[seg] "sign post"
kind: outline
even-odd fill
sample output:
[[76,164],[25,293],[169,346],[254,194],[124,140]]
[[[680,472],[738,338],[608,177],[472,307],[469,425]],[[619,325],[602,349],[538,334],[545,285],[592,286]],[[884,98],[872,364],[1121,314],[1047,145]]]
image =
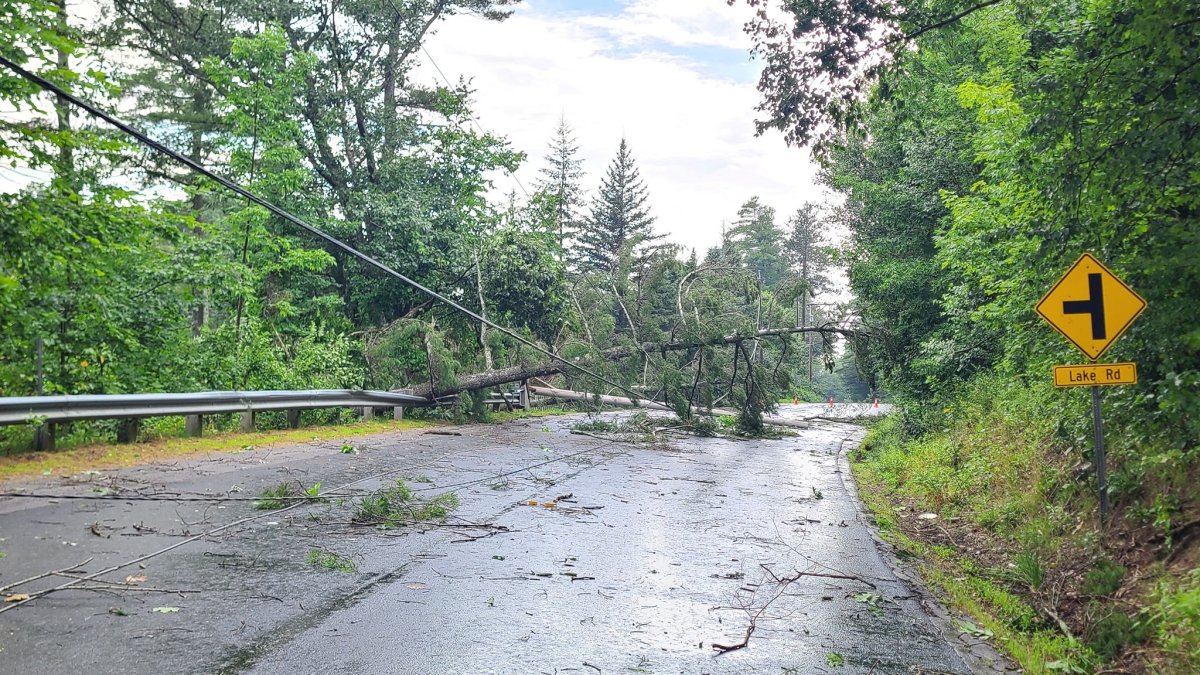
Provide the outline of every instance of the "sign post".
[[1094,441],[1094,462],[1097,476],[1101,526],[1107,522],[1108,506],[1108,499],[1106,479],[1106,459],[1103,442],[1103,429],[1101,411],[1100,386],[1091,386]]
[[1089,386],[1091,390],[1094,439],[1094,462],[1097,477],[1101,524],[1107,523],[1108,505],[1100,387],[1137,383],[1136,363],[1098,364],[1097,360],[1146,308],[1146,302],[1090,253],[1084,253],[1035,307],[1036,312],[1091,360],[1091,364],[1054,366],[1055,387]]

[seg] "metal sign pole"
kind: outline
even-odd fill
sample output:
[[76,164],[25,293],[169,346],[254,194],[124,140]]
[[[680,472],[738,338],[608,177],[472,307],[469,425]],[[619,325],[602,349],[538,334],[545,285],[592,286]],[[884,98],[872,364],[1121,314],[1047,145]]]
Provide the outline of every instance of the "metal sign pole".
[[1101,413],[1101,407],[1100,386],[1091,386],[1094,435],[1094,463],[1096,467],[1100,508],[1100,522],[1102,527],[1107,523],[1108,507],[1108,498],[1106,480],[1105,449],[1103,443],[1103,429]]

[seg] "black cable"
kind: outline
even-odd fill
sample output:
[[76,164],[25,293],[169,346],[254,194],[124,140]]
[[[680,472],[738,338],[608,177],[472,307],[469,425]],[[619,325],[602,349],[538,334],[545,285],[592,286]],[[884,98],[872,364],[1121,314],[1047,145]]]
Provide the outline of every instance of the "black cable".
[[153,150],[212,180],[249,201],[262,207],[334,247],[394,277],[429,296],[551,358],[586,375],[626,393],[635,401],[641,398],[637,393],[585,367],[569,361],[525,338],[508,328],[495,323],[461,305],[310,224],[304,220],[262,198],[231,180],[213,172],[198,162],[179,153],[156,141],[134,127],[105,112],[36,74],[26,70],[11,60],[0,55],[0,64],[43,89],[101,119]]

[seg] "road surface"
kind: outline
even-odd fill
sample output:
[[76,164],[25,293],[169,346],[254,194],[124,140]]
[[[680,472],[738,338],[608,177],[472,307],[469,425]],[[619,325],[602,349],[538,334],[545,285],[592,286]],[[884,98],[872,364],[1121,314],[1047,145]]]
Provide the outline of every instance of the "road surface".
[[[812,428],[777,440],[739,441],[663,434],[658,446],[638,445],[569,433],[575,416],[454,428],[460,437],[408,431],[349,440],[360,451],[343,454],[342,442],[319,442],[20,484],[24,490],[46,493],[123,497],[115,501],[15,498],[0,499],[0,586],[91,559],[70,574],[82,575],[135,559],[214,527],[263,513],[246,501],[216,501],[214,495],[246,499],[285,480],[328,488],[367,478],[355,491],[379,488],[400,477],[426,497],[453,490],[462,504],[445,525],[380,530],[350,523],[354,499],[335,500],[253,520],[104,576],[142,589],[61,590],[0,614],[0,672],[227,673],[833,673],[990,672],[988,646],[962,643],[939,607],[892,562],[858,503],[844,457],[865,434],[858,426],[819,422]],[[325,570],[309,563],[313,550],[336,553],[355,563],[352,571]],[[60,575],[6,591],[27,593],[71,580]],[[783,406],[787,416],[813,417],[821,406]],[[166,501],[133,501],[138,494]]]

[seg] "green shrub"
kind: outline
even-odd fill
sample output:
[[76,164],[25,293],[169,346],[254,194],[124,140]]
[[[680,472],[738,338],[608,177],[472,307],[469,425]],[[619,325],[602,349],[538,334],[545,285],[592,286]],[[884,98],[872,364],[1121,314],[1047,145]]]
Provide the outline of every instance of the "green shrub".
[[1149,631],[1144,623],[1137,621],[1132,617],[1118,610],[1112,610],[1093,624],[1089,632],[1086,644],[1093,652],[1105,662],[1110,661],[1127,645],[1141,642],[1145,640]]
[[1095,596],[1110,596],[1118,590],[1126,572],[1125,568],[1108,559],[1099,559],[1094,567],[1086,572],[1082,582],[1081,589],[1085,594]]

